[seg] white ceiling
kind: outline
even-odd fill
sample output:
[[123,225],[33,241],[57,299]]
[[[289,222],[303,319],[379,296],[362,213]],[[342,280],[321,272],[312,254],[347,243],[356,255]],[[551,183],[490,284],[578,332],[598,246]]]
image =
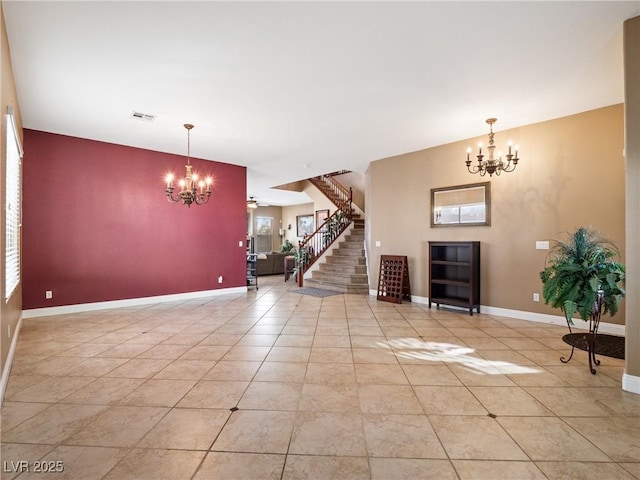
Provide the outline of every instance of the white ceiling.
[[[498,116],[497,131],[623,102],[622,22],[640,14],[640,2],[260,2],[39,2],[2,0],[23,122],[27,128],[178,154],[186,154],[186,122],[196,126],[191,135],[191,156],[247,166],[247,193],[263,203],[286,205],[309,201],[305,194],[274,190],[269,187],[341,169],[364,171],[371,161],[487,133],[486,117]],[[146,122],[130,118],[133,111],[156,115],[155,121]]]

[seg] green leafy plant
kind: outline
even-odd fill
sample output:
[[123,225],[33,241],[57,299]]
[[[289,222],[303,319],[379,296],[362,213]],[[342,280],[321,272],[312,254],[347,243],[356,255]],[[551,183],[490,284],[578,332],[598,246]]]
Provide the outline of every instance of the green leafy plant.
[[336,211],[330,218],[326,225],[326,229],[323,233],[323,244],[328,245],[336,236],[339,229],[345,218],[345,214],[340,210]]
[[554,241],[547,260],[547,267],[539,274],[543,284],[543,297],[546,304],[562,309],[568,322],[573,325],[572,317],[577,312],[583,320],[587,321],[593,312],[599,289],[603,291],[603,313],[613,316],[617,313],[620,300],[625,294],[625,265],[616,260],[620,257],[618,250],[614,244],[600,235],[597,231],[590,228],[580,227],[565,241]]
[[311,257],[307,247],[303,247],[296,250],[294,254],[294,268],[292,274],[296,279],[298,274],[298,273],[304,271],[304,269],[310,261]]
[[282,253],[286,253],[291,252],[295,248],[293,244],[287,239],[286,238],[283,244],[282,244],[280,252]]

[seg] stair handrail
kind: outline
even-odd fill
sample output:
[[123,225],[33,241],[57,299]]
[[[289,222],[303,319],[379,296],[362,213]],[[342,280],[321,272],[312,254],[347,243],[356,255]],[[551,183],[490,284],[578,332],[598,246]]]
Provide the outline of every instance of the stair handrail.
[[294,256],[294,278],[297,278],[298,286],[302,288],[304,274],[322,255],[335,241],[340,235],[351,223],[353,219],[352,192],[350,187],[348,193],[348,198],[319,226],[310,234],[304,237],[303,240],[298,242],[298,249]]
[[[309,179],[313,185],[314,185],[324,193],[338,208],[348,200],[352,200],[352,191],[351,187],[348,189],[335,179],[329,174],[314,177]],[[325,187],[329,192],[322,191]]]
[[346,170],[342,169],[344,170],[333,171],[335,172],[326,173],[325,175],[330,177],[337,176],[350,173],[353,171],[349,170]]

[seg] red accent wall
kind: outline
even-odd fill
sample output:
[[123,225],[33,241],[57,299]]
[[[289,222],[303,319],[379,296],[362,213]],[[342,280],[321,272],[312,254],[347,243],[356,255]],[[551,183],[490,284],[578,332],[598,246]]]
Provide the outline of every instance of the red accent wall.
[[[24,129],[23,241],[23,309],[134,298],[245,286],[245,247],[238,244],[246,238],[246,168],[222,163],[193,159],[194,171],[215,176],[212,199],[205,205],[187,207],[181,204],[169,204],[164,195],[164,176],[169,170],[184,176],[185,157],[89,140]],[[45,299],[45,290],[53,291],[53,299]],[[217,280],[219,275],[225,277],[221,285]]]

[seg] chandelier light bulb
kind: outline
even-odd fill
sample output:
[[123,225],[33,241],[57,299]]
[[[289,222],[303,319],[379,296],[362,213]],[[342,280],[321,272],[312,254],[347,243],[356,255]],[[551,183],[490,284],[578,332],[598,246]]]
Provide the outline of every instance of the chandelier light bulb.
[[165,181],[167,185],[167,188],[171,188],[172,186],[174,177],[172,173],[168,173],[165,177]]

